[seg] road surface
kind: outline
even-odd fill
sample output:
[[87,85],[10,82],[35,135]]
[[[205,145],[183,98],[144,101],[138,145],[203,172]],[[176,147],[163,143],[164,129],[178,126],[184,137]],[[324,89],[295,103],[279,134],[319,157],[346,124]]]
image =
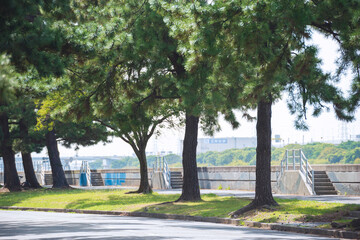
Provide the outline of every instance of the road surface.
[[187,240],[207,240],[218,239],[222,240],[259,239],[335,239],[316,236],[292,233],[249,228],[210,223],[169,220],[147,218],[127,217],[85,214],[58,213],[44,212],[0,211],[0,239],[105,239],[140,240],[186,239]]

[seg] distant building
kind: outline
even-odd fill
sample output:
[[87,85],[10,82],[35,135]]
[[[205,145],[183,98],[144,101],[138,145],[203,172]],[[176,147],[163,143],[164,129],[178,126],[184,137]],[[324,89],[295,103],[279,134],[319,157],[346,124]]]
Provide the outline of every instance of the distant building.
[[[240,149],[248,147],[256,147],[257,145],[257,138],[255,137],[228,137],[226,138],[198,138],[197,153],[202,153],[210,151],[219,151],[217,152],[223,151],[229,149]],[[182,153],[183,147],[183,140],[181,140],[180,143],[180,153]]]

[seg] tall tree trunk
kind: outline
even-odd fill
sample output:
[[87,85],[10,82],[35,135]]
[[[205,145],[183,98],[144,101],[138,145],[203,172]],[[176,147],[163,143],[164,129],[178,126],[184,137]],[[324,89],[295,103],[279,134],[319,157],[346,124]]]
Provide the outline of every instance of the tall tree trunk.
[[258,105],[258,116],[256,128],[257,130],[257,137],[256,160],[256,177],[255,198],[253,201],[256,206],[271,205],[278,205],[274,199],[272,194],[271,183],[271,114],[272,100],[261,100]]
[[[41,188],[40,184],[38,183],[34,169],[32,160],[31,153],[30,153],[26,151],[21,151],[22,158],[25,175],[26,180],[25,185],[26,186],[32,188]],[[19,123],[20,131],[20,135],[23,139],[27,139],[28,135],[28,129],[23,119],[21,119]]]
[[10,189],[8,190],[11,191],[20,191],[21,187],[18,175],[16,168],[15,159],[15,155],[12,148],[12,143],[9,130],[8,116],[4,113],[0,113],[0,122],[2,134],[1,138],[1,144],[0,149],[4,164],[4,188]]
[[255,197],[253,201],[248,205],[230,214],[234,217],[256,208],[259,208],[265,205],[274,206],[278,205],[274,199],[272,194],[271,185],[271,112],[272,100],[262,100],[258,103],[257,118],[257,123],[256,127],[257,133],[256,163],[256,178]]
[[48,152],[51,167],[53,180],[53,188],[69,188],[69,185],[65,177],[65,175],[61,162],[58,149],[56,138],[54,130],[46,132],[46,145]]
[[196,155],[197,141],[198,129],[199,117],[197,117],[192,115],[186,114],[186,121],[184,142],[183,149],[182,159],[183,167],[183,181],[182,194],[177,201],[200,201],[201,199],[199,185],[197,168]]
[[26,187],[35,188],[41,188],[41,186],[38,181],[35,173],[32,160],[31,153],[23,152],[23,151],[21,152],[24,169],[26,181],[25,184]]
[[146,155],[146,146],[144,147],[139,147],[142,149],[136,150],[135,151],[137,156],[139,160],[140,166],[140,176],[141,176],[139,189],[137,191],[129,192],[130,193],[141,193],[145,194],[152,193],[152,190],[149,183],[148,176],[148,171]]

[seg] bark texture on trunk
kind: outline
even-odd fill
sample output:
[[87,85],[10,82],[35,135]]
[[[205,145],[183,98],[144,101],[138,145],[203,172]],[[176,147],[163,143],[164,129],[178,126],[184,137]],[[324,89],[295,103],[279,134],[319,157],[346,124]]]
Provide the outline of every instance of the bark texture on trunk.
[[257,133],[256,163],[256,176],[255,197],[253,201],[248,205],[230,214],[233,218],[237,216],[253,209],[260,208],[264,206],[274,206],[278,205],[274,199],[272,194],[271,185],[271,112],[272,100],[263,100],[258,103],[257,116],[257,123],[256,127]]
[[265,100],[259,102],[257,115],[258,115],[257,123],[256,127],[257,133],[256,163],[256,177],[255,198],[253,202],[256,206],[271,205],[278,205],[274,199],[272,194],[271,183],[271,114],[272,100],[263,101]]
[[198,130],[199,117],[186,114],[186,121],[184,141],[182,158],[183,168],[183,181],[182,194],[177,201],[200,201],[201,199],[199,185],[197,168],[196,155],[197,142]]
[[[24,184],[25,187],[36,188],[41,188],[40,184],[39,184],[34,170],[33,163],[31,155],[31,153],[26,151],[21,151],[22,159],[25,175],[26,180]],[[23,119],[21,119],[19,123],[20,131],[20,136],[25,140],[28,136],[28,129]]]
[[55,133],[53,129],[52,131],[48,131],[46,134],[46,145],[48,152],[51,167],[53,180],[53,188],[69,188],[69,185],[65,177],[65,175],[61,162],[58,149]]
[[26,181],[24,185],[24,187],[35,188],[41,188],[41,187],[36,177],[36,175],[34,169],[32,160],[31,153],[21,152],[24,169]]
[[133,192],[128,192],[131,193],[141,193],[145,194],[152,193],[152,190],[149,183],[148,176],[148,171],[146,155],[145,148],[135,152],[139,160],[140,166],[140,176],[141,176],[139,189],[138,190]]
[[8,116],[4,113],[0,113],[0,121],[2,136],[1,135],[0,149],[3,160],[4,166],[4,188],[6,188],[10,191],[20,191],[21,187],[18,175],[16,168],[15,160],[15,156],[14,152],[12,148],[12,143],[9,130]]

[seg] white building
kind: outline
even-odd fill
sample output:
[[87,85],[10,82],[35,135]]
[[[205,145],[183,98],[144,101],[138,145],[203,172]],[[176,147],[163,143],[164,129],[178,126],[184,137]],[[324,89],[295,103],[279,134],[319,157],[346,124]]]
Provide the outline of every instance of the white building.
[[[197,154],[202,153],[209,151],[219,151],[217,152],[223,151],[229,149],[239,149],[249,147],[256,147],[257,145],[257,138],[255,137],[229,137],[225,138],[198,138],[197,153]],[[180,143],[180,153],[182,153],[183,147],[183,140],[181,140]]]

